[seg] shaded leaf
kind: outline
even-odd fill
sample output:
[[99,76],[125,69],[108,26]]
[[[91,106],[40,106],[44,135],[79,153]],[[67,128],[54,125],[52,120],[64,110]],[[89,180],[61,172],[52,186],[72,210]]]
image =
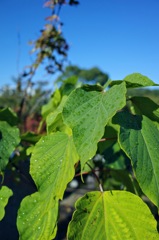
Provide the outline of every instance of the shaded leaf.
[[57,225],[58,209],[58,200],[56,200],[53,196],[51,187],[42,192],[37,192],[31,195],[26,197],[22,200],[20,208],[18,212],[17,225],[20,236],[20,240],[29,240],[27,239],[36,240],[49,240],[53,239],[53,236],[55,236],[57,228],[56,223]]
[[126,155],[121,149],[117,141],[116,143],[115,143],[110,147],[103,152],[103,153],[105,160],[105,165],[104,163],[105,167],[107,167],[113,169],[126,169],[126,168],[130,161]]
[[41,137],[40,133],[39,135],[32,132],[27,132],[21,135],[21,140],[34,144],[39,141],[39,140]]
[[66,79],[66,80],[58,78],[60,79],[57,79],[57,82],[61,82],[62,84],[60,88],[60,92],[61,90],[62,95],[68,95],[76,88],[78,80],[78,77],[76,76],[72,76]]
[[13,126],[17,125],[18,121],[18,119],[15,113],[9,108],[3,108],[5,109],[1,109],[0,112],[0,121],[6,121],[9,125]]
[[112,80],[109,85],[111,87],[115,85],[118,85],[124,82],[121,80]]
[[151,120],[144,116],[143,117],[135,115],[134,115],[127,112],[123,113],[118,113],[114,121],[121,125],[119,136],[119,142],[122,148],[130,159],[131,159],[132,163],[137,179],[142,190],[150,199],[153,203],[159,207],[159,160],[158,162],[159,156],[159,131],[156,127]]
[[103,137],[102,135],[102,139],[98,144],[98,151],[102,154],[104,151],[105,150],[111,146],[112,146],[113,143],[117,141],[117,134],[118,134],[116,130],[117,129],[115,129],[110,125],[109,124],[105,127],[105,131]]
[[0,171],[3,171],[5,168],[9,160],[9,158],[17,145],[18,145],[20,141],[19,134],[19,129],[15,127],[10,126],[7,122],[3,121],[0,121]]
[[5,210],[4,209],[7,204],[9,199],[13,194],[12,190],[10,189],[6,186],[2,186],[2,188],[0,190],[0,220],[2,220],[5,214]]
[[137,114],[142,114],[146,116],[152,120],[155,121],[159,122],[159,105],[154,102],[149,98],[145,97],[132,97],[131,100],[133,104],[133,105],[135,108]]
[[57,198],[62,199],[67,184],[71,181],[74,176],[75,172],[74,167],[75,163],[79,160],[72,138],[72,136],[68,136],[67,134],[58,132],[41,138],[39,142],[35,146],[31,158],[30,168],[30,172],[36,184],[39,191],[43,191],[52,185],[52,192]]
[[85,84],[80,88],[82,89],[89,92],[90,91],[97,91],[101,92],[105,89],[100,85],[93,85]]
[[135,178],[133,178],[131,174],[126,170],[112,170],[111,169],[110,174],[113,178],[114,179],[122,183],[123,186],[124,184],[124,190],[126,190],[139,196],[140,196],[141,192],[141,189],[139,192],[139,186],[138,186]]
[[88,160],[94,156],[96,152],[97,148],[97,144],[103,135],[104,133],[104,129],[110,118],[120,109],[125,105],[125,96],[126,90],[125,85],[123,82],[121,85],[115,86],[106,92],[98,92],[92,91],[88,92],[81,89],[77,89],[71,93],[67,100],[63,110],[63,114],[64,122],[72,129],[73,133],[73,137],[77,151],[80,157],[82,169],[87,160]]
[[107,239],[111,240],[132,239],[136,240],[147,239],[156,240],[159,236],[156,229],[156,222],[147,206],[140,198],[133,194],[128,192],[122,191],[109,191],[104,193],[98,192],[90,192],[76,202],[76,210],[74,214],[73,213],[73,218],[69,225],[68,232],[68,240],[96,240],[98,239],[103,240]]

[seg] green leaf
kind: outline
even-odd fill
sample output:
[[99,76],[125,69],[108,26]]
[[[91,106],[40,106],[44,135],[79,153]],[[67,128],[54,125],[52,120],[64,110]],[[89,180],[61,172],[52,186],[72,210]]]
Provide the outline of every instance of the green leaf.
[[123,80],[123,81],[121,80],[115,80],[110,83],[110,86],[112,86],[120,84],[124,81],[126,84],[126,87],[129,88],[147,87],[150,86],[159,86],[159,84],[154,83],[154,82],[147,77],[139,73],[132,73],[134,74],[127,75]]
[[117,130],[113,128],[109,123],[105,128],[105,131],[103,136],[102,137],[103,140],[98,143],[98,151],[102,154],[104,151],[105,150],[111,146],[113,146],[111,145],[115,142],[117,142],[117,134],[118,134]]
[[62,199],[64,191],[66,188],[67,184],[71,181],[74,176],[75,172],[74,167],[75,163],[79,160],[72,138],[72,136],[68,136],[67,134],[58,132],[56,133],[42,137],[39,142],[35,146],[31,158],[30,168],[30,172],[36,184],[39,191],[43,191],[52,185],[52,194],[58,198]]
[[122,148],[130,159],[131,159],[132,163],[137,179],[142,190],[150,199],[153,203],[159,207],[159,160],[158,162],[159,156],[159,131],[156,127],[151,120],[144,116],[143,117],[135,115],[134,115],[127,112],[123,113],[118,113],[115,119],[114,119],[117,123],[121,125],[119,136],[119,142]]
[[51,112],[47,117],[46,120],[47,128],[47,132],[50,133],[56,130],[56,128],[59,128],[63,126],[64,125],[62,120],[62,116],[61,114],[63,110],[64,105],[67,99],[67,96],[64,96],[62,99],[61,103],[60,104],[55,111]]
[[138,197],[129,192],[121,191],[109,191],[104,193],[98,192],[90,192],[76,202],[76,210],[70,223],[68,229],[68,240],[98,240],[96,239],[105,240],[107,239],[112,240],[120,240],[126,239],[135,240],[148,239],[155,240],[159,238],[156,228],[156,222],[154,218],[146,204]]
[[77,84],[78,78],[77,76],[72,76],[70,77],[65,80],[61,80],[62,86],[61,84],[60,90],[62,95],[69,95],[71,92],[72,91],[74,90]]
[[158,86],[159,84],[154,83],[154,82],[147,77],[139,73],[135,73],[131,74],[125,77],[124,80],[126,83],[127,88],[145,87],[150,86]]
[[101,92],[105,89],[100,85],[93,85],[85,84],[80,88],[82,89],[89,92],[90,91],[97,91]]
[[0,188],[0,220],[2,220],[5,214],[5,210],[4,209],[7,204],[9,199],[13,194],[12,190],[5,186],[2,186],[1,190]]
[[126,168],[130,161],[123,151],[121,149],[117,141],[116,143],[115,143],[110,147],[103,152],[103,155],[105,159],[106,160],[104,165],[106,168],[117,169],[126,169]]
[[21,135],[21,140],[34,144],[38,141],[39,141],[39,140],[41,137],[40,133],[39,135],[32,132],[27,132]]
[[3,171],[5,168],[9,160],[10,155],[11,155],[15,148],[19,143],[20,142],[19,133],[19,129],[15,127],[11,127],[8,123],[4,121],[0,121],[0,171]]
[[1,109],[0,112],[0,121],[5,121],[12,126],[13,126],[17,125],[18,121],[18,119],[15,113],[9,108],[3,108],[5,109]]
[[104,133],[104,129],[110,118],[120,109],[125,106],[126,101],[125,98],[126,89],[124,83],[113,87],[109,91],[105,92],[98,92],[92,91],[88,92],[81,89],[77,89],[71,93],[67,100],[63,110],[63,114],[64,122],[72,129],[73,133],[73,137],[77,151],[80,157],[81,163],[82,168],[87,161],[95,155],[97,148],[97,144],[103,135]]
[[42,115],[44,119],[46,118],[49,113],[56,109],[59,104],[61,100],[61,95],[59,90],[57,89],[54,93],[53,95],[47,104],[45,104],[42,108]]
[[[121,182],[122,186],[124,186],[124,190],[126,190],[139,196],[140,192],[138,190],[139,186],[138,186],[135,178],[133,177],[132,176],[128,171],[129,170],[112,170],[111,168],[110,174],[113,178],[114,179],[119,182]],[[107,179],[106,180],[107,182]]]
[[55,82],[55,84],[59,83],[59,82],[63,84],[63,85],[68,84],[76,85],[77,81],[78,81],[78,77],[74,75],[69,77],[64,76],[64,79],[63,76],[59,76]]
[[72,133],[72,130],[65,124],[64,124],[62,115],[60,112],[55,119],[51,124],[51,125],[48,126],[47,131],[49,134],[54,132],[58,132],[56,131],[67,133],[69,135],[73,134]]
[[159,122],[159,105],[154,102],[149,98],[145,97],[132,97],[131,100],[135,109],[138,114],[142,114],[146,116],[152,120],[155,121]]
[[121,80],[112,80],[109,85],[111,87],[115,85],[118,85],[124,82]]
[[53,236],[55,236],[57,228],[56,223],[57,225],[58,209],[58,200],[53,197],[52,191],[51,187],[42,192],[37,192],[31,195],[26,197],[22,200],[20,208],[18,212],[17,225],[20,236],[20,240],[29,240],[27,239],[36,240],[49,240],[53,239]]

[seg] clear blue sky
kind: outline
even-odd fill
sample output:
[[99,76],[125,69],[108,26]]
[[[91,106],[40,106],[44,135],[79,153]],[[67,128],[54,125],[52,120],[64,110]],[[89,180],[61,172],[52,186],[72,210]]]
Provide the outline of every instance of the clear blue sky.
[[[159,0],[81,0],[77,7],[72,7],[64,6],[61,11],[60,15],[61,19],[64,23],[63,31],[66,38],[70,45],[68,57],[71,63],[79,66],[83,68],[88,68],[97,66],[109,74],[111,79],[122,79],[127,75],[134,72],[139,72],[147,76],[157,83],[159,83]],[[30,47],[27,41],[36,39],[39,35],[39,31],[45,24],[44,18],[49,15],[49,10],[43,7],[44,0],[1,0],[0,9],[0,32],[1,30],[0,45],[1,58],[0,65],[0,86],[7,84],[12,83],[11,76],[18,76],[18,71],[21,72],[25,66],[31,64],[31,57],[29,54]],[[36,78],[46,78],[40,70]],[[55,76],[51,76],[50,81],[54,80]]]

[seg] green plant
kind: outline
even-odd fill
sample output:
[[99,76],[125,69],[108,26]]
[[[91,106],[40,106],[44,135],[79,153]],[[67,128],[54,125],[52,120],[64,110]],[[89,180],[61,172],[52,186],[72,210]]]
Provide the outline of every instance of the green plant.
[[[159,200],[159,111],[159,105],[144,97],[127,96],[128,89],[141,87],[158,86],[145,76],[136,73],[127,76],[123,81],[111,81],[104,87],[97,85],[84,85],[71,91],[68,95],[62,95],[63,90],[56,90],[47,104],[43,106],[42,111],[43,119],[40,126],[46,122],[46,132],[38,135],[31,133],[20,135],[17,125],[17,118],[11,110],[7,109],[0,110],[0,169],[3,181],[5,168],[12,164],[18,164],[19,158],[15,153],[21,154],[25,148],[30,158],[30,174],[36,185],[37,189],[34,193],[25,197],[22,201],[18,211],[17,224],[20,240],[46,240],[55,238],[57,230],[59,201],[63,199],[68,183],[77,175],[88,174],[92,172],[97,179],[99,190],[88,192],[76,202],[76,209],[68,227],[67,236],[69,240],[111,239],[145,239],[154,240],[159,239],[157,227]],[[0,219],[4,217],[4,208],[13,193],[7,186],[2,186],[0,192]],[[12,153],[12,159],[8,160]],[[148,105],[146,110],[145,101]]]

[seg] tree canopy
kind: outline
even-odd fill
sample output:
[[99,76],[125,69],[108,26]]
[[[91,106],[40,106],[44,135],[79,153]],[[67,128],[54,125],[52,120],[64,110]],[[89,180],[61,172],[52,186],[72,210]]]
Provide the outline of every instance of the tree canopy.
[[87,83],[92,84],[96,84],[98,83],[102,85],[102,86],[107,82],[109,77],[107,73],[105,73],[100,69],[97,67],[93,67],[89,69],[81,68],[75,65],[71,65],[66,67],[64,72],[57,78],[56,82],[62,82],[66,79],[72,76],[76,76],[78,77],[78,81],[86,84]]

